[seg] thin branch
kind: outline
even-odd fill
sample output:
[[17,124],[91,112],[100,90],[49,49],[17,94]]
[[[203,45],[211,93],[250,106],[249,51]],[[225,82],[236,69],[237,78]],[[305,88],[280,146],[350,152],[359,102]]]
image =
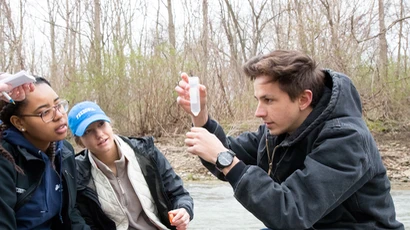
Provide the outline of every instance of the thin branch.
[[353,17],[352,15],[351,24],[351,29],[352,35],[358,44],[359,43],[364,42],[378,37],[379,36],[385,33],[389,30],[396,24],[407,19],[410,19],[410,16],[407,16],[396,20],[391,23],[387,28],[375,35],[364,39],[362,40],[358,40],[355,35],[353,29]]

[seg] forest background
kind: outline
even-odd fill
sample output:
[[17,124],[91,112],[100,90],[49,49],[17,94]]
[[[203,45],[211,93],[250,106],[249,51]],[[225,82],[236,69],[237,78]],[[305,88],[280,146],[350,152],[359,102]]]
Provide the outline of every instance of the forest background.
[[252,84],[243,74],[241,67],[245,61],[254,56],[277,49],[294,49],[303,51],[317,60],[321,67],[344,73],[351,77],[361,95],[363,110],[363,116],[378,142],[391,178],[406,182],[410,179],[409,141],[410,137],[410,2],[403,0],[206,0],[199,1],[189,0],[172,1],[167,0],[0,0],[0,70],[11,73],[24,69],[34,74],[47,78],[61,97],[67,98],[71,105],[84,100],[96,101],[111,118],[117,131],[124,135],[152,135],[157,138],[158,144],[175,168],[183,173],[188,171],[185,167],[191,164],[190,178],[195,174],[194,169],[203,170],[197,163],[181,161],[181,157],[192,159],[183,149],[183,136],[190,126],[190,118],[178,108],[174,89],[180,78],[180,71],[199,76],[208,89],[208,105],[210,114],[222,124],[228,134],[235,135],[243,131],[254,131],[261,122],[253,116],[256,106]]

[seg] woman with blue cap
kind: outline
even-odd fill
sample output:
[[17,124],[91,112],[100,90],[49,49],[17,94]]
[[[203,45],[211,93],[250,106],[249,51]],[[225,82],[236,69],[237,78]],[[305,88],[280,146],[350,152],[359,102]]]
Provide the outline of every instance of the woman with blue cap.
[[78,145],[85,148],[76,157],[78,172],[78,193],[77,205],[86,222],[93,228],[98,229],[176,229],[181,230],[186,229],[193,216],[193,200],[189,194],[184,188],[182,180],[174,171],[165,157],[155,146],[152,137],[143,137],[139,138],[119,136],[114,133],[109,119],[101,108],[94,102],[85,101],[75,105],[69,112],[68,117],[69,126]]

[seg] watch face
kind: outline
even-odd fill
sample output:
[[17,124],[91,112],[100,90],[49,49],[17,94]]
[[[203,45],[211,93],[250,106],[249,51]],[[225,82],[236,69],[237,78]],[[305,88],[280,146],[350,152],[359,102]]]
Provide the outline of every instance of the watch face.
[[218,161],[220,165],[224,166],[228,166],[232,163],[233,157],[230,153],[226,152],[222,152],[218,157]]

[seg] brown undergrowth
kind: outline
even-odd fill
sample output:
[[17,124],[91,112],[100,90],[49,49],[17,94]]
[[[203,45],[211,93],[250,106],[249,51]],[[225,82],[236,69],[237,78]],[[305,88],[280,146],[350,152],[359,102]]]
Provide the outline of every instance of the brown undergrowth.
[[[410,189],[410,130],[403,130],[394,132],[384,133],[382,132],[373,134],[378,145],[381,156],[388,173],[390,179],[394,188],[403,189]],[[174,135],[156,139],[156,145],[166,157],[177,173],[182,177],[184,181],[201,181],[216,180],[201,163],[198,157],[192,155],[187,152],[184,143],[184,135]]]

